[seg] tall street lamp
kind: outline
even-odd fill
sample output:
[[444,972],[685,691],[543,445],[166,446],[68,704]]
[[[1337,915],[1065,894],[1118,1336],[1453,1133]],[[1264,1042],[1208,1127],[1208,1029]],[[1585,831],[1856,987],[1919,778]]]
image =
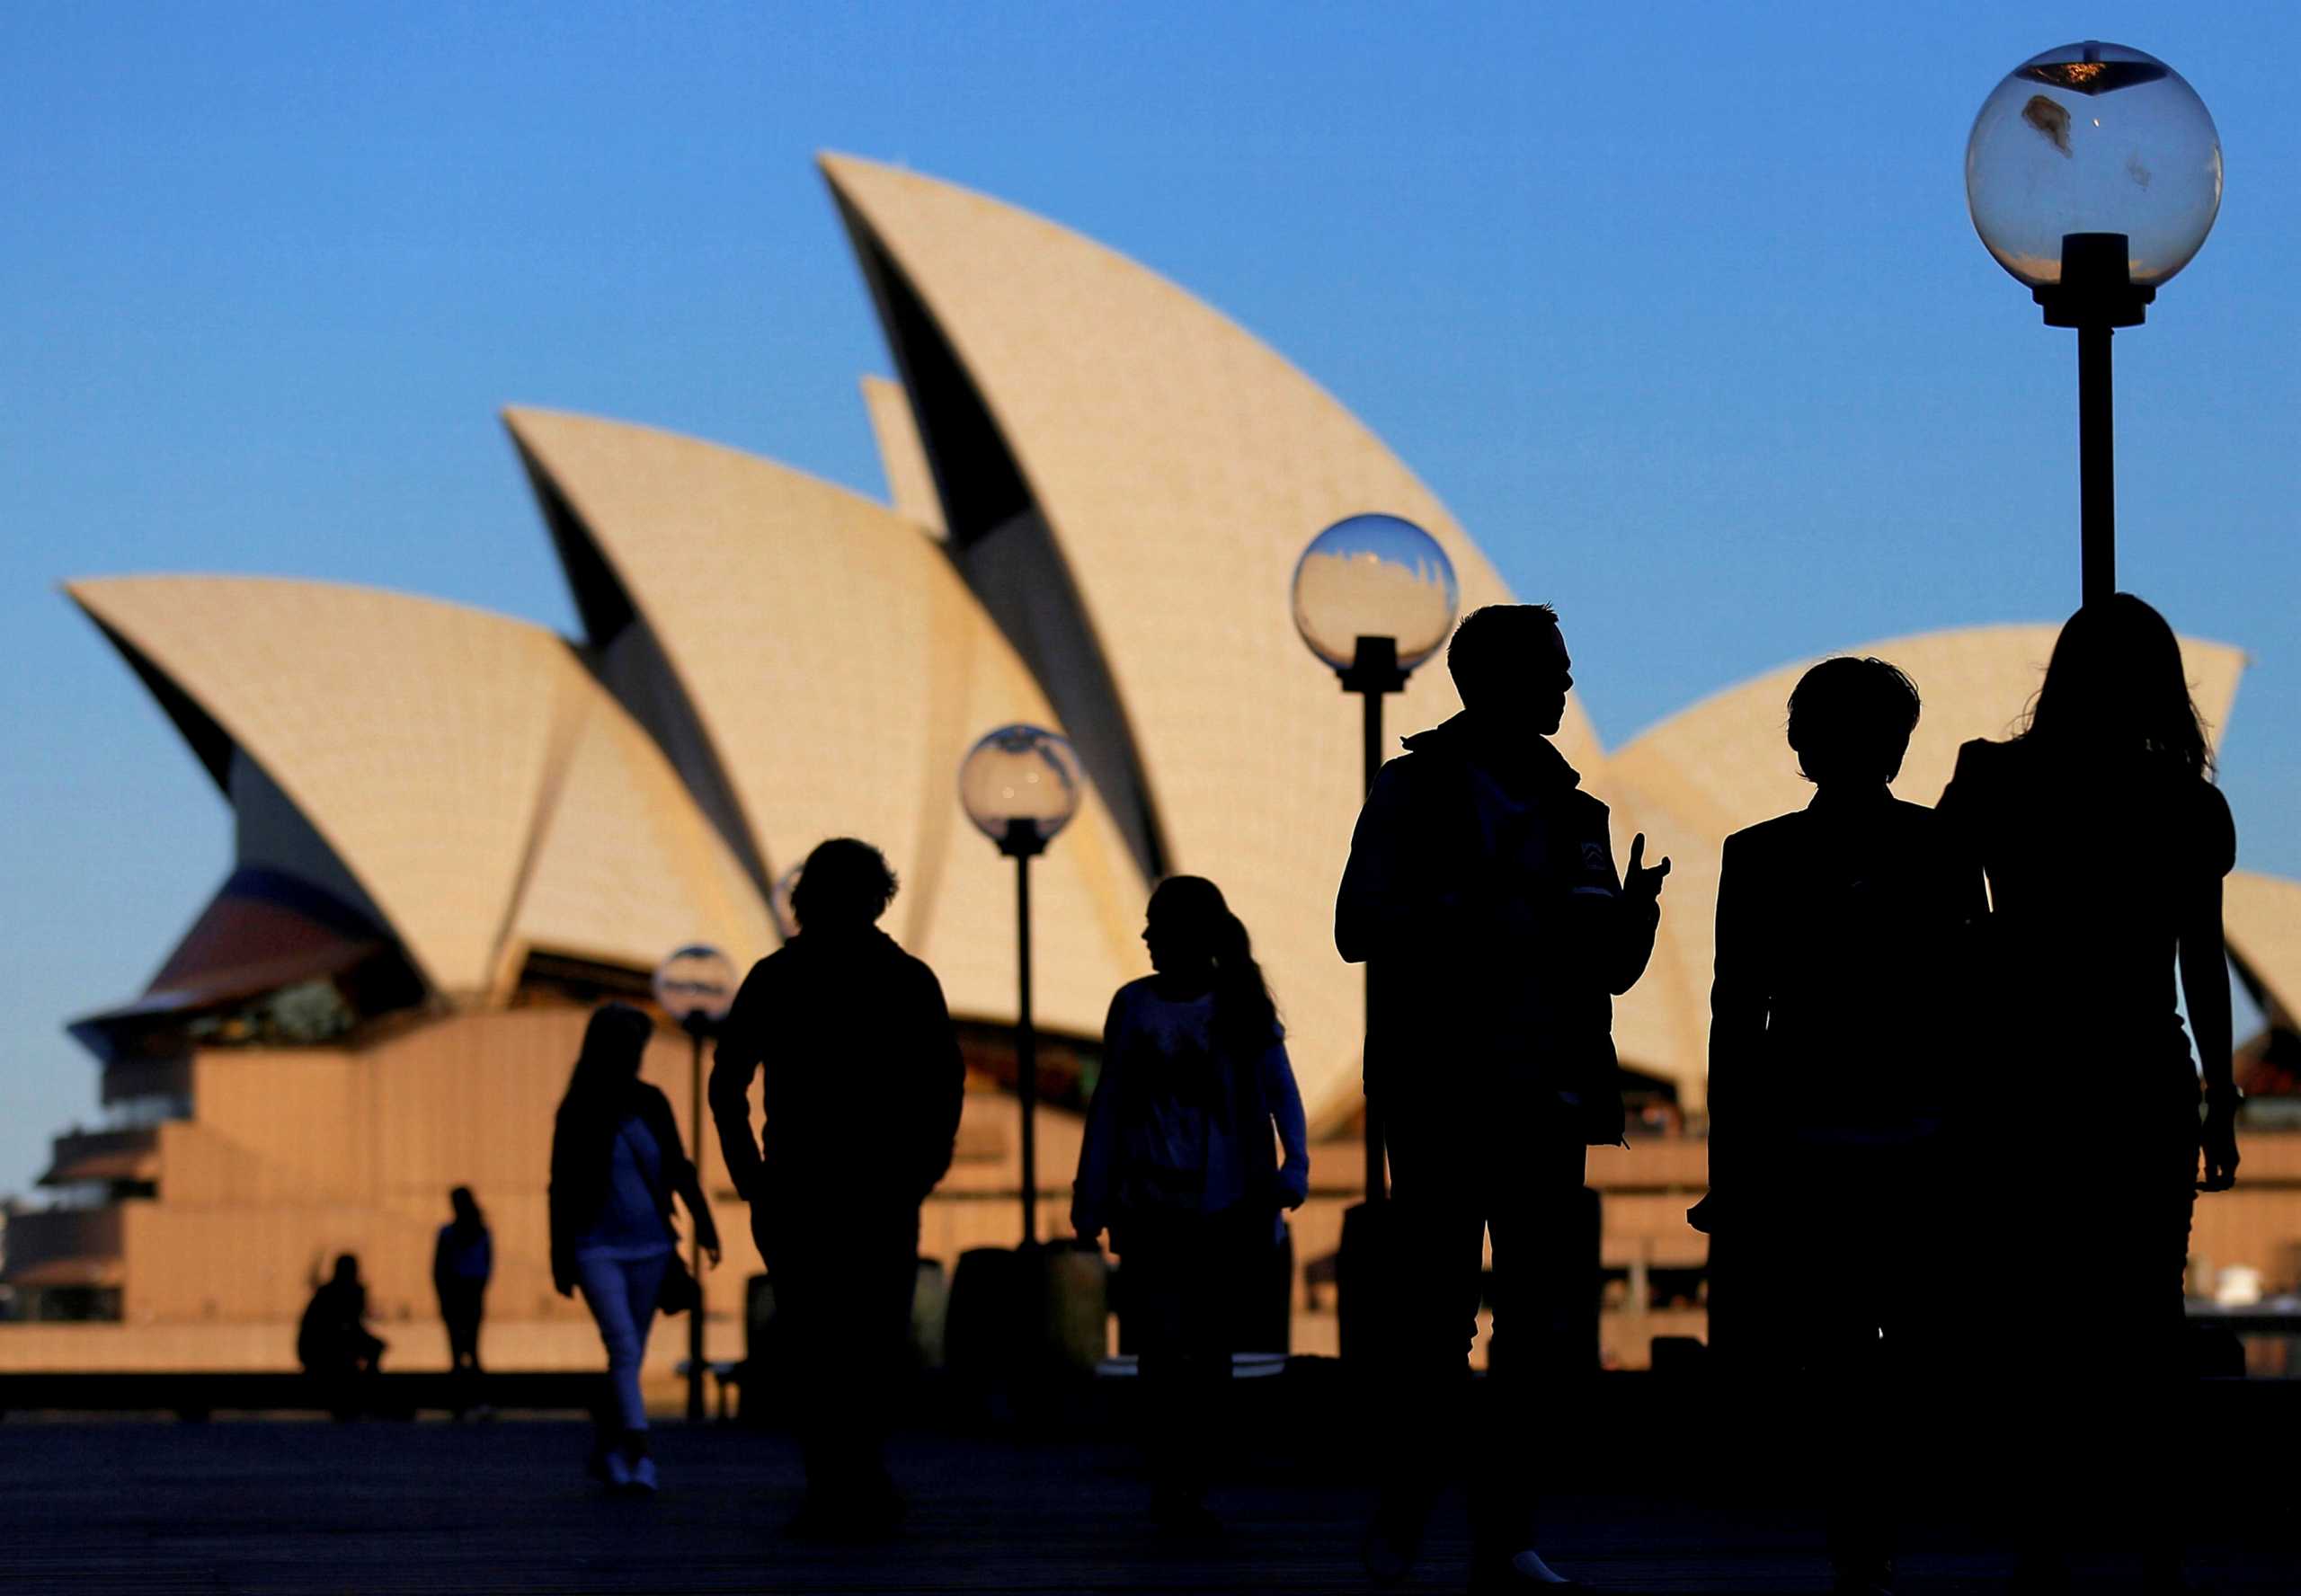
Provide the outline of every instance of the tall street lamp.
[[[1435,538],[1411,521],[1383,514],[1362,514],[1339,521],[1314,537],[1297,563],[1292,583],[1292,609],[1296,628],[1311,652],[1336,672],[1343,689],[1362,696],[1364,739],[1364,790],[1371,791],[1383,759],[1382,696],[1405,690],[1409,673],[1442,647],[1453,629],[1460,590],[1451,562]],[[1369,1225],[1388,1198],[1384,1148],[1378,1102],[1369,1096],[1364,1108],[1364,1201],[1346,1214],[1337,1287],[1346,1343],[1355,1339],[1350,1329],[1371,1302],[1353,1286],[1372,1239]],[[1373,1031],[1374,989],[1370,979],[1365,996],[1368,1032]]]
[[[682,945],[664,959],[654,973],[652,989],[660,1006],[691,1039],[690,1141],[698,1170],[704,1160],[705,1083],[703,1063],[703,1042],[725,1017],[734,1001],[740,975],[726,953],[706,944]],[[689,1314],[688,1420],[699,1423],[705,1416],[704,1307],[699,1289],[696,1306]],[[699,1284],[702,1278],[700,1222],[690,1215],[689,1245],[690,1272]]]
[[2116,328],[2140,325],[2158,288],[2192,260],[2215,223],[2223,189],[2223,161],[2217,129],[2202,101],[2173,68],[2143,52],[2116,44],[2085,41],[2046,51],[2016,66],[1986,99],[1974,122],[1965,158],[1969,213],[1981,240],[2001,266],[2031,290],[2047,324],[2077,331],[2083,602],[2093,604],[2116,591],[2111,336]]
[[1083,785],[1082,767],[1069,740],[1040,727],[1017,723],[996,729],[980,739],[963,760],[959,775],[960,801],[971,821],[1016,862],[1018,1003],[1016,1033],[1017,1080],[1021,1119],[1022,1244],[1026,1248],[1037,1243],[1035,1122],[1037,1088],[1035,1030],[1033,1011],[1029,864],[1077,812]]

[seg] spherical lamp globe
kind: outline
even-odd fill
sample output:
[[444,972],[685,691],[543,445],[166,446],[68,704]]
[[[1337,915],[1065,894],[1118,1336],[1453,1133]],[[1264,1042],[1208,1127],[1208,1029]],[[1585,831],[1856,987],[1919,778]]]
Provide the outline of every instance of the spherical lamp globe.
[[1084,784],[1083,768],[1069,740],[1038,726],[1019,723],[1000,727],[980,738],[963,760],[959,775],[960,801],[972,823],[1003,848],[1020,838],[1042,847],[1071,822],[1081,801]]
[[1443,645],[1452,631],[1459,602],[1457,578],[1444,550],[1430,534],[1408,520],[1385,514],[1361,514],[1335,523],[1312,540],[1297,563],[1292,583],[1292,612],[1299,633],[1314,655],[1339,672],[1352,669],[1361,636],[1394,639],[1399,669],[1409,672]]
[[736,995],[740,976],[731,957],[715,946],[697,944],[680,946],[664,959],[654,972],[652,988],[657,1002],[670,1018],[685,1028],[715,1025],[727,1015]]
[[2071,235],[2124,235],[2130,284],[2153,290],[2180,271],[2196,255],[2216,220],[2223,187],[2222,153],[2215,123],[2201,100],[2177,71],[2145,52],[2112,43],[2085,41],[2043,52],[2015,67],[1987,97],[1975,120],[1966,153],[1966,181],[1970,216],[1981,240],[2003,268],[2030,288],[2052,289],[2063,282],[2063,239]]

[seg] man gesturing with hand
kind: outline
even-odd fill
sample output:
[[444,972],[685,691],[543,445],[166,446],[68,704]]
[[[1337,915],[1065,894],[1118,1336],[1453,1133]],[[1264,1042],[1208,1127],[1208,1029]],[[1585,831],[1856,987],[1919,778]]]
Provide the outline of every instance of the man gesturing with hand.
[[1357,823],[1337,908],[1337,944],[1345,960],[1368,963],[1372,1015],[1365,1051],[1367,1095],[1386,1130],[1396,1202],[1385,1358],[1391,1423],[1380,1506],[1364,1549],[1370,1574],[1388,1583],[1410,1567],[1461,1399],[1480,1301],[1483,1243],[1492,1238],[1498,1380],[1479,1434],[1462,1438],[1473,1456],[1474,1590],[1505,1591],[1564,1585],[1534,1550],[1532,1509],[1541,1459],[1568,1450],[1557,1404],[1536,1405],[1542,1387],[1558,1396],[1595,1368],[1586,1314],[1594,1271],[1582,1194],[1586,1146],[1620,1142],[1624,1126],[1610,1003],[1640,977],[1652,951],[1667,858],[1646,866],[1642,835],[1631,843],[1627,879],[1616,873],[1605,805],[1579,789],[1580,778],[1553,745],[1573,676],[1555,613],[1547,606],[1492,606],[1474,612],[1458,627],[1446,656],[1463,713],[1405,741],[1406,754],[1383,767]]

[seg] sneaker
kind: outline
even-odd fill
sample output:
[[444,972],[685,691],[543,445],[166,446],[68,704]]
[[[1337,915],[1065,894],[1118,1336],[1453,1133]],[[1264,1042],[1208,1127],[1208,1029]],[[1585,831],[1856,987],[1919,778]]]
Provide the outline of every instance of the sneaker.
[[1588,1589],[1579,1582],[1559,1574],[1529,1548],[1506,1557],[1482,1558],[1474,1562],[1469,1589],[1477,1596],[1490,1592],[1551,1592],[1583,1591]]
[[601,1459],[602,1477],[610,1489],[619,1492],[629,1490],[635,1481],[631,1464],[618,1447],[609,1447],[605,1450]]
[[628,1481],[627,1489],[634,1494],[652,1497],[658,1492],[659,1477],[656,1465],[652,1457],[642,1456],[629,1465],[627,1470]]

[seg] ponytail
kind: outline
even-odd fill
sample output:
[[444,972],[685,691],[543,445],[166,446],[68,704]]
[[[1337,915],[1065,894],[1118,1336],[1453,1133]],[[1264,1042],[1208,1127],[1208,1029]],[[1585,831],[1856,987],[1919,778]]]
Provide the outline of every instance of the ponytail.
[[1254,957],[1249,933],[1212,882],[1195,876],[1175,876],[1163,881],[1154,891],[1153,900],[1190,927],[1213,964],[1213,1028],[1219,1043],[1238,1057],[1254,1059],[1284,1037],[1284,1027],[1261,968]]

